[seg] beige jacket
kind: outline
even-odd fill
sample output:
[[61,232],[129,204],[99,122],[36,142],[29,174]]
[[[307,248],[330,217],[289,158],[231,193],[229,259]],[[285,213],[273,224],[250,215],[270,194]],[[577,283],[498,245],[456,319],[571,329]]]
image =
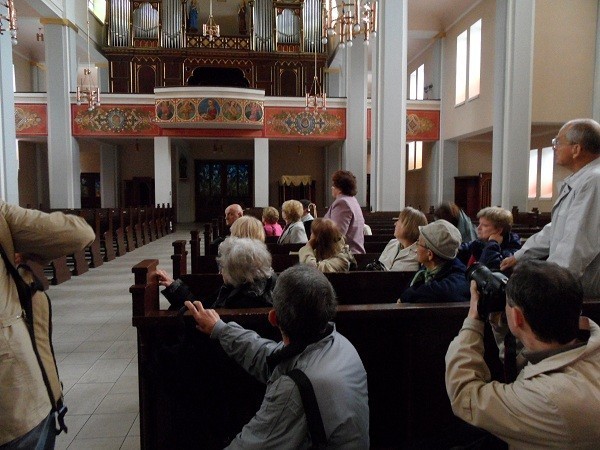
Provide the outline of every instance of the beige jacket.
[[[50,412],[51,406],[38,363],[36,359],[26,325],[21,315],[21,307],[16,287],[3,261],[0,257],[0,445],[7,443],[27,433],[42,421]],[[0,201],[0,241],[8,257],[12,259],[15,253],[24,253],[45,261],[69,254],[90,244],[96,238],[92,229],[81,217],[59,213],[46,214],[38,211],[25,209]]]
[[548,357],[535,364],[527,363],[513,384],[506,384],[490,380],[490,374],[483,358],[484,347],[483,338],[484,325],[483,321],[466,318],[460,332],[450,345],[446,355],[446,386],[453,410],[457,416],[471,424],[489,431],[509,444],[511,448],[526,449],[556,448],[567,449],[597,449],[600,443],[600,344],[600,327],[590,320],[591,335],[586,345]]
[[324,273],[337,272],[349,272],[351,264],[356,264],[355,258],[350,252],[349,245],[343,245],[338,253],[334,256],[323,260],[317,261],[314,249],[308,244],[307,244],[299,250],[299,259],[300,263],[309,265],[315,267],[320,271]]

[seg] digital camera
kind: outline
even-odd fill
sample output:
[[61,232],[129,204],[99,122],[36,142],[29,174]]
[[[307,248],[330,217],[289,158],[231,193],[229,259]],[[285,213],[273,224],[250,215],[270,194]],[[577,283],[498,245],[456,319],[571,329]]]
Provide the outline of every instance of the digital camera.
[[505,275],[500,272],[493,272],[483,264],[475,263],[469,267],[466,273],[467,280],[475,280],[480,296],[477,308],[479,315],[482,319],[486,319],[489,313],[504,311],[506,300],[505,290],[508,279]]

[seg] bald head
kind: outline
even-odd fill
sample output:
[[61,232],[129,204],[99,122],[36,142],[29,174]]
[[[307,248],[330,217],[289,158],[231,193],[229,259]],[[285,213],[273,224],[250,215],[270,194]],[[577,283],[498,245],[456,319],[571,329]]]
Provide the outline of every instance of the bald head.
[[243,216],[243,211],[242,207],[238,204],[233,204],[228,206],[225,210],[225,217],[226,223],[229,227],[239,218]]

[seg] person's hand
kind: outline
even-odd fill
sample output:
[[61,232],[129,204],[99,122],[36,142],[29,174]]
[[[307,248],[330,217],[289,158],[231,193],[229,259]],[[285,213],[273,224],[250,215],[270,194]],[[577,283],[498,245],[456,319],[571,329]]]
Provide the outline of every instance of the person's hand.
[[481,320],[477,308],[480,297],[479,293],[477,289],[477,285],[475,281],[471,279],[470,286],[470,291],[471,295],[469,312],[468,313],[468,317],[472,319],[477,319]]
[[506,270],[516,265],[517,261],[515,257],[513,255],[502,260],[500,264],[500,270],[504,272]]
[[496,241],[498,244],[502,244],[503,240],[502,234],[491,234],[488,239],[489,240],[487,241],[492,240]]
[[189,301],[185,301],[185,305],[191,313],[195,320],[197,324],[196,328],[202,332],[209,335],[211,334],[216,324],[220,319],[220,317],[217,312],[213,309],[205,309],[200,301],[196,301],[193,303]]
[[159,269],[157,271],[156,269],[156,274],[158,281],[158,282],[161,286],[168,287],[172,284],[174,280],[173,279],[166,271]]

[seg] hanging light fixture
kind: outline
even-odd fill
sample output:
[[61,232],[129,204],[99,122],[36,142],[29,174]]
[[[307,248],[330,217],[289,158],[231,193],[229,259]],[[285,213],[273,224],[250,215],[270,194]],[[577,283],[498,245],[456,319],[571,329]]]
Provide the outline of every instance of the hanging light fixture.
[[220,37],[220,26],[215,23],[212,12],[212,0],[210,0],[209,15],[207,23],[203,24],[203,36],[208,37],[209,41],[213,41],[215,37]]
[[309,111],[311,108],[316,115],[318,109],[326,110],[326,93],[321,84],[318,77],[317,66],[317,46],[313,41],[314,51],[314,77],[310,89],[306,94],[306,101],[305,110]]
[[[7,8],[7,14],[0,14],[0,35],[5,33],[5,31],[9,31],[10,33],[12,45],[17,45],[17,26],[16,13],[14,5],[13,0],[6,0],[6,2],[0,3],[0,6]],[[3,21],[8,22],[8,28],[3,28]]]
[[39,42],[44,42],[44,35],[40,26],[39,29],[38,33],[36,33],[36,41]]
[[322,5],[323,24],[323,30],[322,43],[327,44],[328,38],[339,33],[339,44],[341,48],[351,47],[355,37],[361,34],[364,36],[364,43],[368,46],[370,35],[376,36],[377,26],[377,0],[356,0],[352,3],[343,1],[339,4],[334,0],[325,0]]
[[96,66],[92,68],[91,64],[90,49],[90,31],[89,10],[87,10],[87,59],[88,57],[87,67],[79,68],[78,71],[78,84],[76,94],[77,105],[81,105],[84,101],[88,106],[88,111],[92,111],[95,107],[100,105],[100,91],[98,85],[98,70]]

